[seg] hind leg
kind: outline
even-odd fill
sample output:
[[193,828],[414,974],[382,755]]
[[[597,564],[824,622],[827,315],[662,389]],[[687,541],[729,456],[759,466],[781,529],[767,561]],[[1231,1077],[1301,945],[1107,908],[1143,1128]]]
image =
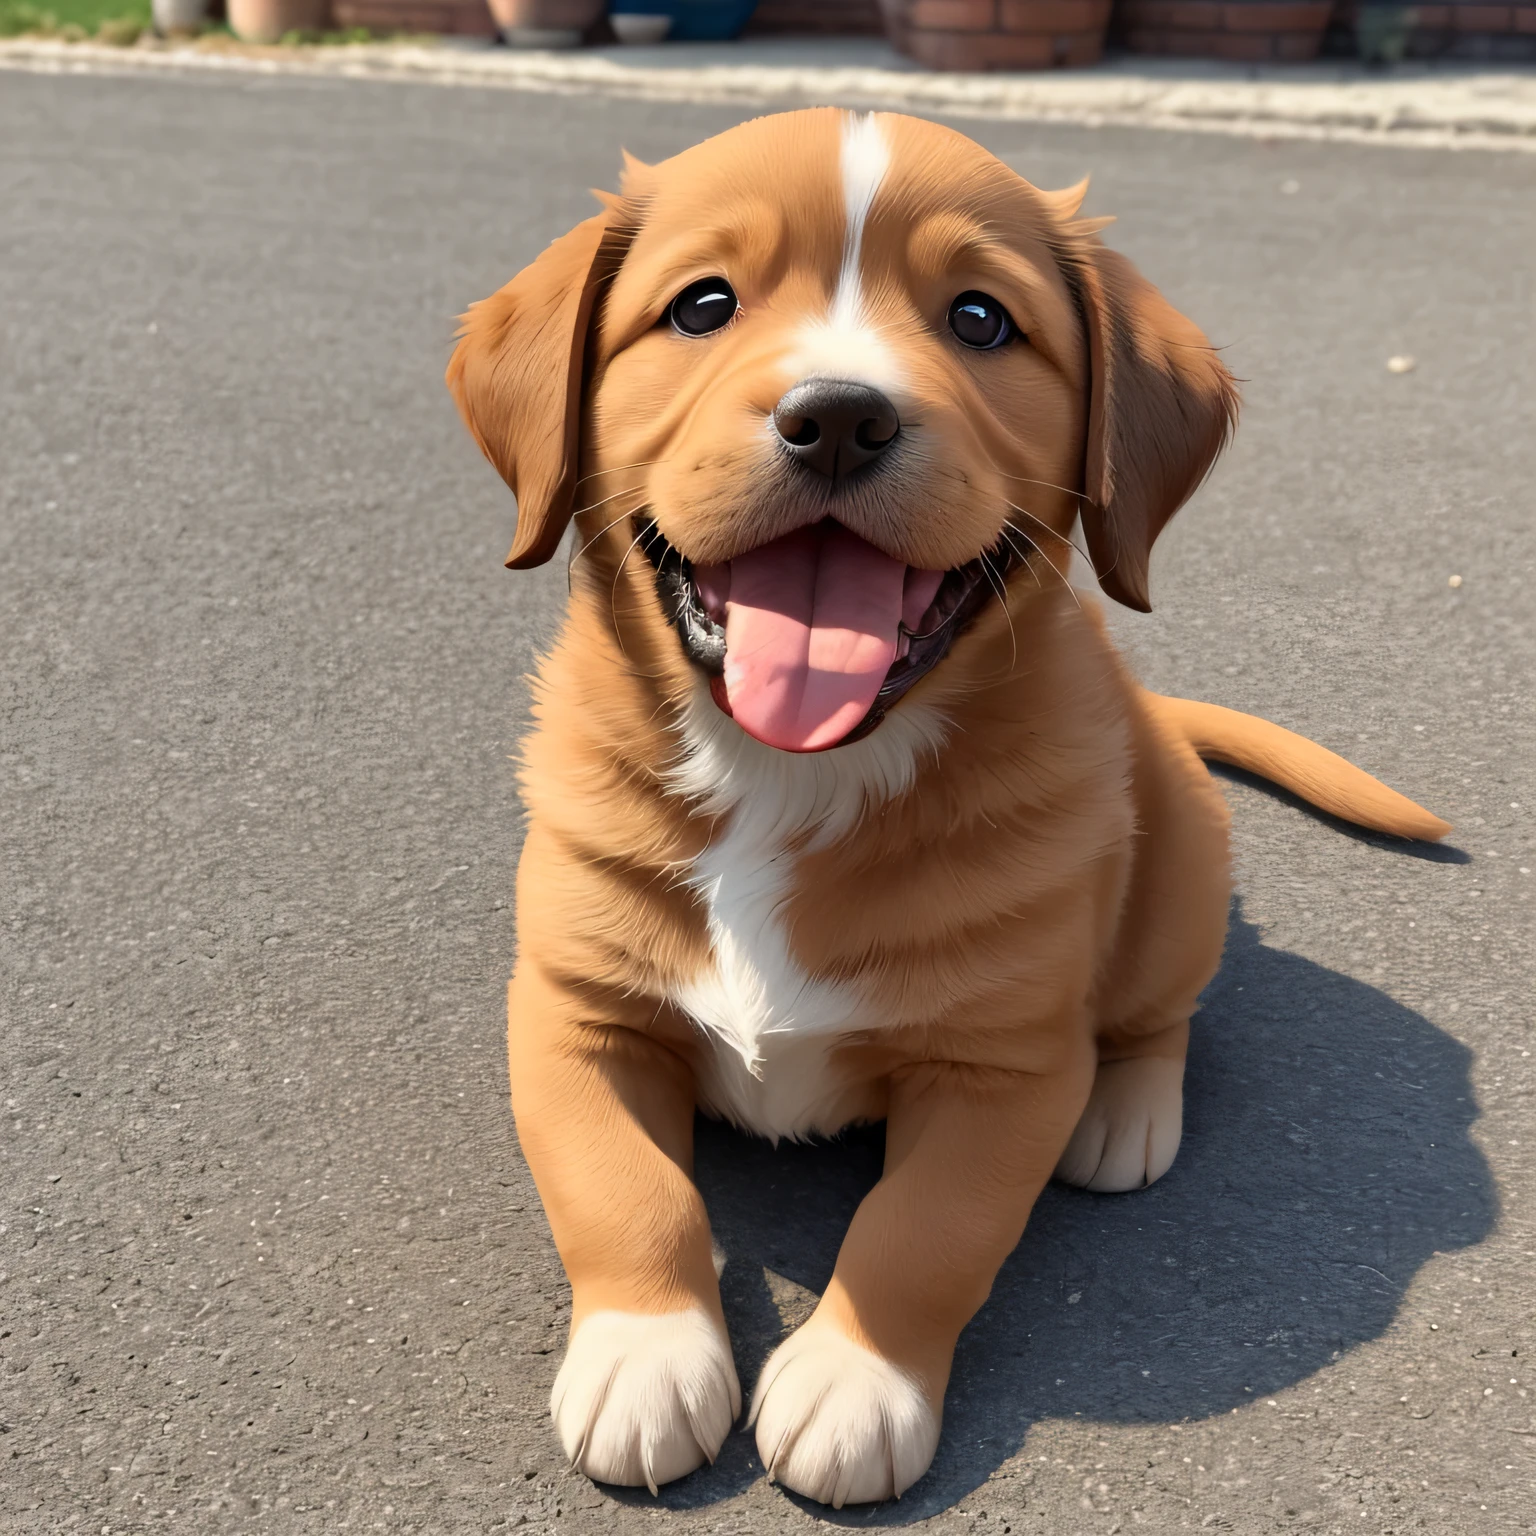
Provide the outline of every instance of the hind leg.
[[1089,1101],[1056,1170],[1057,1179],[1098,1192],[1122,1192],[1145,1187],[1163,1175],[1174,1161],[1182,1134],[1183,1077],[1189,1029],[1187,1019],[1155,1033],[1101,1042],[1099,1061]]
[[1140,709],[1132,714],[1138,762],[1135,790],[1140,833],[1114,953],[1098,1003],[1098,1066],[1089,1102],[1057,1167],[1059,1180],[1097,1191],[1127,1191],[1149,1185],[1170,1169],[1182,1135],[1183,1081],[1191,1018],[1201,992],[1218,967],[1225,933],[1230,890],[1226,807],[1205,769],[1182,740],[1172,738]]

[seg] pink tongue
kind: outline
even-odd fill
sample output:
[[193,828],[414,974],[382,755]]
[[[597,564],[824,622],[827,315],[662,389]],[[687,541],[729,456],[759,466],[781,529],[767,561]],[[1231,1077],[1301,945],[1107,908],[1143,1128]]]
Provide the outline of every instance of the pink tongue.
[[808,753],[834,746],[863,720],[898,652],[898,629],[906,607],[929,606],[941,574],[912,571],[914,592],[907,591],[909,567],[835,524],[797,531],[730,561],[726,619],[725,689],[734,720],[751,735],[778,749]]

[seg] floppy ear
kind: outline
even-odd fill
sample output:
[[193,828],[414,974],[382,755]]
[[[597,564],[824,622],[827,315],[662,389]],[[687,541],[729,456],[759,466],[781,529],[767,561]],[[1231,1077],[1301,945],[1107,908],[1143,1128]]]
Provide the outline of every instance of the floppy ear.
[[1240,405],[1236,384],[1198,327],[1176,311],[1125,257],[1095,242],[1079,247],[1073,266],[1088,331],[1091,377],[1082,520],[1096,574],[1105,593],[1135,610],[1149,611],[1148,570],[1151,547],[1163,527],[1199,485],[1230,435]]
[[517,528],[506,566],[520,570],[546,563],[555,551],[572,515],[579,460],[578,444],[587,335],[599,283],[619,265],[624,242],[611,227],[607,212],[588,219],[557,240],[499,292],[475,305],[464,315],[445,381],[480,448],[510,486],[518,502]]

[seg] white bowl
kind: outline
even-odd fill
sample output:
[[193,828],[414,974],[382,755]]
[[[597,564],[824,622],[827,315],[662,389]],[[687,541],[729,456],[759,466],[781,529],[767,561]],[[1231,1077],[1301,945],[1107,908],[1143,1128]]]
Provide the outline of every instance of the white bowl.
[[668,15],[636,13],[611,13],[609,19],[616,35],[623,44],[646,45],[661,43],[672,27],[672,17]]

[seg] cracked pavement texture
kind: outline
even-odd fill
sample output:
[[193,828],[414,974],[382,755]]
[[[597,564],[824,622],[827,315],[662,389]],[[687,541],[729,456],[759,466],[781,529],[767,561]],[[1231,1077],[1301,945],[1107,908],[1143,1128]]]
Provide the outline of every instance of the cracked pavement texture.
[[[1449,852],[1400,847],[1329,824],[1231,775],[1239,885],[1227,959],[1195,1025],[1185,1147],[1163,1183],[1129,1198],[1051,1190],[959,1351],[936,1467],[900,1504],[831,1515],[767,1486],[747,1435],[662,1497],[595,1488],[565,1469],[546,1412],[569,1300],[505,1104],[503,1018],[519,820],[509,759],[526,713],[525,670],[558,619],[563,573],[505,573],[513,506],[462,430],[439,380],[455,318],[592,207],[583,188],[614,183],[620,145],[654,159],[729,124],[725,108],[277,78],[128,80],[0,74],[0,611],[5,636],[0,1244],[0,1530],[750,1532],[906,1524],[941,1533],[1525,1531],[1536,1523],[1536,1390],[1531,867],[1536,164],[1502,157],[1009,124],[968,129],[1044,186],[1095,174],[1087,211],[1121,215],[1110,237],[1228,350],[1248,402],[1236,444],[1157,550],[1153,615],[1113,621],[1151,685],[1266,714],[1349,755],[1457,823]],[[703,1126],[698,1171],[726,1254],[725,1302],[744,1385],[825,1282],[851,1208],[878,1172],[879,1131],[779,1150]]]

